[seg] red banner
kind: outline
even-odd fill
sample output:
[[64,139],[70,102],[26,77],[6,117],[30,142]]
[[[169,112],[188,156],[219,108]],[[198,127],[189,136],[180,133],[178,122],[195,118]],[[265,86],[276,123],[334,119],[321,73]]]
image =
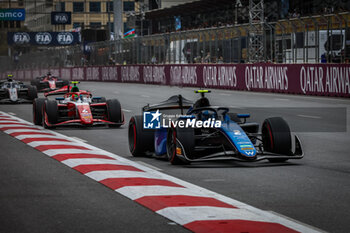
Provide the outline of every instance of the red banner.
[[[51,73],[64,79],[84,81],[102,81],[168,85],[209,88],[268,92],[289,93],[311,95],[327,96],[350,97],[350,65],[346,64],[272,64],[260,63],[262,64],[210,65],[212,64],[190,65],[130,65],[78,67],[50,69]],[[38,76],[46,74],[50,70],[46,69],[38,70],[22,70],[8,73],[12,73],[16,79],[28,81]]]

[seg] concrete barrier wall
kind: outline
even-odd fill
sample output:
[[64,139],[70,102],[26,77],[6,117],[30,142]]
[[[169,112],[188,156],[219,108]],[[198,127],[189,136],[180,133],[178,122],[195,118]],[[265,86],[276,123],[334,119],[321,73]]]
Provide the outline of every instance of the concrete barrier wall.
[[[50,69],[51,73],[64,79],[84,81],[100,81],[170,85],[209,88],[215,88],[237,90],[301,94],[308,95],[350,97],[350,65],[346,64],[270,64],[263,63],[259,64],[254,64],[220,65],[214,64],[186,65],[140,65],[81,67],[64,68]],[[11,72],[15,77],[20,80],[28,81],[38,76],[46,74],[49,70],[45,69],[38,70],[24,70]]]

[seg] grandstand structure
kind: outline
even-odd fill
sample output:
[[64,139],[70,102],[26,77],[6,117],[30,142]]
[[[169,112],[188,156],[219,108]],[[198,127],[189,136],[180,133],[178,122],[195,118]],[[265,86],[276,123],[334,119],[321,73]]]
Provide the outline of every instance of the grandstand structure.
[[[260,62],[283,63],[345,63],[350,61],[350,13],[346,7],[318,13],[317,9],[306,14],[287,15],[291,8],[287,11],[282,4],[271,13],[265,6],[272,1],[264,0],[264,15],[257,21],[249,21],[249,13],[247,19],[238,17],[238,25],[234,24],[235,4],[230,0],[223,0],[215,1],[215,6],[207,0],[200,0],[173,7],[146,12],[146,19],[153,19],[151,23],[152,27],[151,35],[117,40],[100,42],[87,45],[88,49],[78,46],[66,48],[53,48],[46,51],[23,55],[17,68],[41,68],[88,65],[107,65],[112,60],[114,64],[183,64],[206,63],[251,63]],[[163,28],[159,22],[157,30],[154,28],[155,20],[163,20],[162,15],[172,17],[181,13],[187,14],[192,12],[192,17],[196,16],[196,12],[205,18],[205,12],[211,5],[213,13],[219,11],[225,6],[232,13],[230,19],[234,23],[187,29],[183,23],[182,28],[177,30],[173,29],[166,32],[158,31]],[[300,7],[314,1],[303,0],[305,1],[292,1]],[[242,4],[240,15],[248,5],[249,1],[241,0]],[[259,35],[257,42],[253,47],[254,39]],[[228,19],[227,15],[219,15]]]

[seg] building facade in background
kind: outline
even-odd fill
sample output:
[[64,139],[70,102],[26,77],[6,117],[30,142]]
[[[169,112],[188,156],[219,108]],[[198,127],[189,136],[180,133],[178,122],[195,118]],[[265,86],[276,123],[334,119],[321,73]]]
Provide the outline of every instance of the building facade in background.
[[[4,20],[0,20],[0,30],[3,31],[13,31],[23,27],[24,23],[24,21],[15,21],[11,20],[11,21]],[[0,10],[9,9],[23,9],[24,7],[24,0],[12,1],[2,1],[4,0],[0,1]]]
[[[39,0],[35,1],[31,0],[25,1],[25,6],[27,14],[26,25],[30,31],[68,31],[86,29],[104,29],[108,30],[110,23],[112,32],[113,30],[113,1],[103,0],[98,1],[94,0]],[[51,25],[51,12],[71,12],[71,23],[64,25]],[[138,0],[123,0],[124,22],[126,22],[126,13],[131,12],[136,10],[138,4]],[[126,23],[122,31],[128,30]]]

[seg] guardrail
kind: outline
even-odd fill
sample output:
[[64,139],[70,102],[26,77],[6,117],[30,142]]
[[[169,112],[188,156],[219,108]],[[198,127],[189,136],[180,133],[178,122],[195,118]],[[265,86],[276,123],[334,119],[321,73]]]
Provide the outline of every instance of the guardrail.
[[70,80],[89,81],[98,81],[132,83],[166,85],[181,86],[203,88],[213,88],[265,92],[285,93],[309,95],[343,97],[350,97],[350,64],[280,64],[258,63],[256,64],[218,65],[214,64],[184,65],[128,65],[77,67],[44,69],[33,69],[21,70],[10,72],[5,72],[2,74],[12,73],[16,79],[27,81],[31,80],[38,76],[44,75],[49,71],[55,76]]

